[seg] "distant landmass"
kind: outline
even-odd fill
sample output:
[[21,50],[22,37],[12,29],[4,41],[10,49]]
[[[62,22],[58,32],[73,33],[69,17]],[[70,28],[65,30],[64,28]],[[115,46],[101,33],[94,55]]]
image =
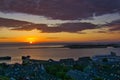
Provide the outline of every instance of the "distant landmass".
[[21,47],[18,49],[41,49],[54,48],[64,48],[75,49],[88,48],[120,48],[120,44],[116,43],[118,44],[114,43],[116,44],[68,44],[57,46],[48,46],[50,45],[46,46],[42,46],[38,47],[40,46],[36,47],[32,46],[28,47],[30,46],[26,47]]
[[111,47],[116,48],[120,48],[120,44],[76,44],[78,45],[75,44],[71,45],[66,45],[63,47],[72,49],[81,48],[110,48]]

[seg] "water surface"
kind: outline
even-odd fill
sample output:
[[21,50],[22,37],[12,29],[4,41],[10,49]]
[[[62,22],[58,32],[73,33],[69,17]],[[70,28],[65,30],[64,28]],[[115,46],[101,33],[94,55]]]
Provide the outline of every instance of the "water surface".
[[35,45],[33,46],[11,46],[7,47],[9,46],[0,47],[0,56],[11,56],[12,58],[12,60],[10,61],[0,61],[3,62],[14,63],[18,62],[16,63],[21,63],[21,56],[27,56],[27,55],[31,56],[32,59],[36,59],[45,60],[52,59],[57,60],[65,58],[74,58],[75,60],[79,58],[80,57],[91,56],[89,57],[96,55],[101,55],[110,54],[111,51],[116,52],[117,55],[120,55],[120,48],[100,48],[84,49],[75,49],[59,48],[50,48],[34,49],[20,49],[18,48],[25,47],[42,47],[40,46]]

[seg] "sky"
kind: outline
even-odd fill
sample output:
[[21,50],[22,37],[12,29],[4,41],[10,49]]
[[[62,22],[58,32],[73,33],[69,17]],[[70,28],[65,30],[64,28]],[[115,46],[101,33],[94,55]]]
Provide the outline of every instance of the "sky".
[[0,43],[5,42],[22,42],[35,43],[40,42],[38,43],[49,42],[56,42],[54,43],[61,42],[119,42],[120,40],[120,35],[119,37],[120,31],[120,0],[70,0],[0,0]]

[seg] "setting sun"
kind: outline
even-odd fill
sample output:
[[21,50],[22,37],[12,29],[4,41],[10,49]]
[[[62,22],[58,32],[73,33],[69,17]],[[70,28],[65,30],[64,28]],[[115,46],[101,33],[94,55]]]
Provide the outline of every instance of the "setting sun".
[[27,37],[27,42],[29,42],[31,44],[35,43],[37,39],[32,37],[28,38]]
[[31,41],[28,43],[32,44],[34,42]]

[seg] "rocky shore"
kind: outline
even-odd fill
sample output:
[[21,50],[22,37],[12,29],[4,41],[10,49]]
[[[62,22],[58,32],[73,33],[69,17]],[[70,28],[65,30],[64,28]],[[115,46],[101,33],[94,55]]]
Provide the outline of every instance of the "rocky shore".
[[59,61],[51,60],[53,59],[45,60],[38,60],[30,59],[30,56],[22,56],[22,64],[17,64],[19,63],[14,64],[10,64],[2,63],[0,65],[0,80],[119,80],[120,78],[120,56],[118,56],[114,53],[112,51],[110,55],[98,55],[91,57],[82,57],[77,60],[75,60],[71,58],[65,59],[60,59]]

